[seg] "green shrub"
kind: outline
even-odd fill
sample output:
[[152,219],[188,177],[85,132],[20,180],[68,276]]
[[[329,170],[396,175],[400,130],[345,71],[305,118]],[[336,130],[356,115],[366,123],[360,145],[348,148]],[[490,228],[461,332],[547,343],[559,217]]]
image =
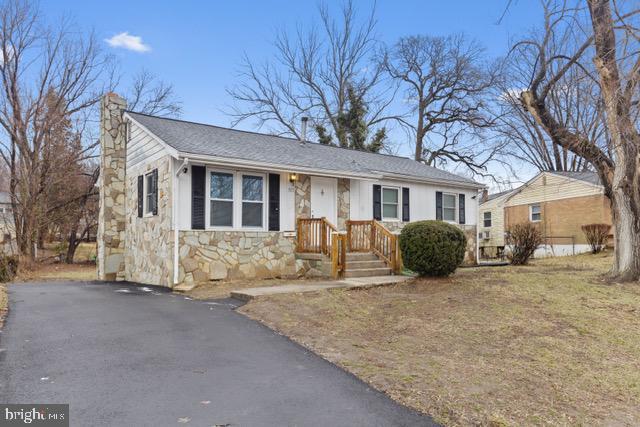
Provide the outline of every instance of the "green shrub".
[[0,282],[8,282],[14,279],[17,273],[19,262],[17,256],[12,256],[0,255]]
[[452,274],[463,261],[466,247],[466,239],[463,232],[457,227],[451,224],[441,221],[428,220],[415,222],[408,224],[402,229],[399,242],[403,263],[406,268],[421,275],[440,276]]

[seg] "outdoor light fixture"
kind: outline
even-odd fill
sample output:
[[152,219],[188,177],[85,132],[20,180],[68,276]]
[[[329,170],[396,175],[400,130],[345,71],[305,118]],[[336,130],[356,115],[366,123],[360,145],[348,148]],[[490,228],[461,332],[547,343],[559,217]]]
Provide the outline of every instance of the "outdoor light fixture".
[[295,183],[298,179],[298,175],[295,173],[290,173],[289,175],[289,179],[290,183]]

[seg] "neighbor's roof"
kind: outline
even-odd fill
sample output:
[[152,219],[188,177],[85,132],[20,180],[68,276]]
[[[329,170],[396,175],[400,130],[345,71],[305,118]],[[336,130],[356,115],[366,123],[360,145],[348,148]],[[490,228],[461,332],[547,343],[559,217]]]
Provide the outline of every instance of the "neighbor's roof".
[[220,158],[237,159],[306,168],[321,169],[328,171],[391,177],[405,176],[409,178],[429,181],[446,182],[481,188],[483,185],[464,177],[432,167],[404,157],[371,153],[308,142],[302,143],[296,139],[220,127],[216,126],[158,117],[132,112],[126,112],[129,116],[158,138],[182,154],[188,154]]
[[498,198],[508,194],[514,191],[513,189],[509,190],[508,190],[497,193],[489,194],[487,200],[485,201],[490,201]]
[[550,171],[548,173],[557,175],[586,182],[590,184],[597,185],[601,185],[601,181],[599,175],[595,172],[591,171],[569,172],[563,171],[559,172],[555,171]]

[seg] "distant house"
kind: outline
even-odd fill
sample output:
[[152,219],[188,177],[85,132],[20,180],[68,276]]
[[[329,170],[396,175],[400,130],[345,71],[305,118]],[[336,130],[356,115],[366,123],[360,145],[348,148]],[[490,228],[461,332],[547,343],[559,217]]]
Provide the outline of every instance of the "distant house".
[[10,195],[8,192],[0,192],[0,254],[7,254],[9,255],[17,253],[17,246],[14,219],[11,202]]
[[384,275],[399,272],[400,265],[396,234],[407,222],[426,219],[438,219],[455,224],[464,231],[468,240],[466,262],[476,263],[476,251],[478,191],[485,186],[472,180],[402,157],[370,153],[275,136],[147,115],[126,111],[124,100],[110,93],[102,101],[101,135],[100,208],[98,234],[98,271],[100,279],[120,279],[170,287],[206,281],[245,278],[291,277],[305,275],[343,276]]
[[538,224],[544,237],[544,245],[537,250],[535,257],[569,255],[586,252],[590,249],[581,228],[582,225],[597,223],[612,224],[612,214],[609,200],[604,194],[604,189],[600,182],[598,175],[594,172],[584,172],[542,172],[522,186],[514,190],[489,197],[480,204],[479,211],[480,230],[479,239],[480,254],[486,257],[500,255],[506,245],[505,237],[509,227],[519,223],[527,222]]

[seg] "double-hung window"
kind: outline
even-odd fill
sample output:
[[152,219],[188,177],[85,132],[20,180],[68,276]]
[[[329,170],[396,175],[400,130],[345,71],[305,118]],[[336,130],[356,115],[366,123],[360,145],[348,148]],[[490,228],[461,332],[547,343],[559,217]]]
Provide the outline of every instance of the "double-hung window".
[[209,227],[220,228],[243,228],[260,229],[264,228],[266,183],[264,175],[253,173],[247,173],[232,171],[209,171]]
[[234,207],[234,175],[230,173],[215,172],[211,172],[210,179],[210,225],[216,227],[233,227]]
[[399,218],[398,212],[399,208],[399,189],[392,187],[382,187],[382,220],[398,220]]
[[156,198],[156,185],[154,171],[146,174],[144,179],[145,179],[145,215],[153,215],[155,210]]
[[541,221],[541,208],[540,204],[532,204],[534,205],[530,205],[530,221],[533,222],[537,222]]
[[250,175],[242,175],[242,227],[263,227],[264,187],[264,180],[262,176]]
[[457,195],[444,193],[442,196],[442,206],[443,220],[445,221],[456,222],[456,210],[457,212],[456,205]]
[[491,211],[487,211],[483,213],[483,219],[484,227],[486,228],[490,228],[492,225]]

